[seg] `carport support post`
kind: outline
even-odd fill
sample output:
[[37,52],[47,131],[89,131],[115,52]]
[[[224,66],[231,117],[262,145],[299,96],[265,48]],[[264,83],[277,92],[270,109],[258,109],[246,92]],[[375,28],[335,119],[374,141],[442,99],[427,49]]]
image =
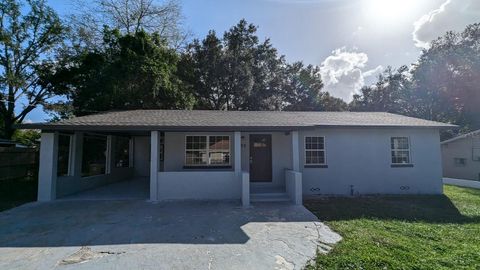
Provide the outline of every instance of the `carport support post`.
[[248,207],[250,203],[249,186],[249,182],[248,173],[242,173],[241,160],[241,132],[239,131],[235,131],[234,134],[234,167],[235,175],[239,182],[240,182],[241,190],[241,199],[243,207]]
[[234,168],[236,176],[240,179],[241,175],[241,134],[239,131],[235,131],[234,134]]
[[58,153],[58,133],[48,133],[42,132],[41,137],[39,168],[38,191],[38,201],[50,201],[56,198],[57,167]]
[[151,131],[151,146],[150,169],[150,200],[153,201],[157,201],[158,199],[158,192],[157,188],[158,184],[159,160],[159,131]]
[[291,132],[292,146],[292,170],[298,172],[300,171],[299,160],[299,136],[298,131],[293,131]]
[[83,148],[83,143],[84,133],[82,132],[75,132],[73,136],[73,144],[71,149],[73,149],[73,157],[71,162],[73,163],[72,175],[79,178],[82,176],[82,168]]

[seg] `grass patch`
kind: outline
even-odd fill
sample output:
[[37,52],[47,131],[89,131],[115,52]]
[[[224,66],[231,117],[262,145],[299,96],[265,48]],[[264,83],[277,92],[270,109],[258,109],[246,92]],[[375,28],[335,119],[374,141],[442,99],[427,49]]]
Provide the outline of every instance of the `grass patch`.
[[6,181],[0,181],[0,212],[20,205],[29,202],[35,201],[37,196],[37,181],[27,180],[10,180]]
[[480,269],[480,190],[450,186],[445,186],[444,195],[430,196],[387,196],[352,198],[329,198],[307,201],[305,206],[344,238],[328,255],[319,254],[306,269]]

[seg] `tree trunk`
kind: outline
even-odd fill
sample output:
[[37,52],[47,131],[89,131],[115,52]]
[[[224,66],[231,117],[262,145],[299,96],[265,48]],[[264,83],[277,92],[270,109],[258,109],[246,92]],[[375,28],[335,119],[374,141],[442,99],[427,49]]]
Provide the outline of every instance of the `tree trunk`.
[[14,133],[15,129],[13,127],[13,123],[14,125],[13,119],[10,117],[6,116],[5,118],[4,116],[4,125],[3,130],[4,128],[4,133],[5,139],[11,139]]

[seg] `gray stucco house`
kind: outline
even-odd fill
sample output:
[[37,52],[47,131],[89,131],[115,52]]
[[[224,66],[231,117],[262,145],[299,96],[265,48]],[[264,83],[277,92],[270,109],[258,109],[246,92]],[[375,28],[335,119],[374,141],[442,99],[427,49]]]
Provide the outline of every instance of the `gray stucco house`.
[[38,201],[47,201],[119,181],[141,178],[147,183],[150,200],[204,199],[241,199],[244,205],[249,205],[250,201],[289,200],[301,205],[303,196],[317,195],[398,194],[442,194],[442,170],[439,131],[452,125],[388,113],[374,112],[324,112],[228,111],[162,110],[135,110],[131,111],[110,112],[75,118],[53,123],[24,124],[21,128],[42,129],[41,144]]
[[480,181],[480,130],[478,130],[473,132],[461,135],[445,141],[441,143],[442,154],[443,172],[443,177],[471,180],[476,180]]

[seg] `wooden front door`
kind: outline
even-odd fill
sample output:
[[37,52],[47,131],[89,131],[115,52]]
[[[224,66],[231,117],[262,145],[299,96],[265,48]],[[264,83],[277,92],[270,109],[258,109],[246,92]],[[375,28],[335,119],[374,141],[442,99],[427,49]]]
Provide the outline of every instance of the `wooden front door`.
[[250,182],[272,182],[272,157],[271,134],[250,134]]

